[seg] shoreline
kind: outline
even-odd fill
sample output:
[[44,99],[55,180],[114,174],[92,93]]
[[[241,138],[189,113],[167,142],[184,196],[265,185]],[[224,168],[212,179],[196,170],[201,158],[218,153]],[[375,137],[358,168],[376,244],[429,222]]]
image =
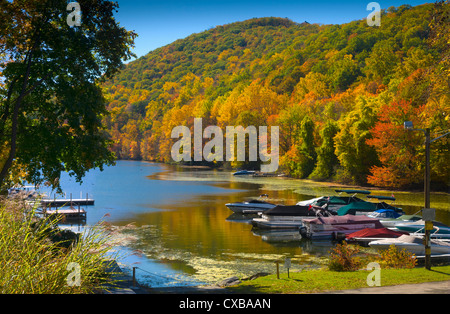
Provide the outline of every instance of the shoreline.
[[[309,179],[301,179],[293,177],[283,173],[278,173],[283,178],[300,182],[304,182],[313,184],[322,185],[332,188],[336,187],[339,188],[351,189],[370,190],[374,190],[386,193],[424,193],[423,189],[414,188],[407,190],[373,186],[371,185],[365,185],[349,184],[336,181],[319,180]],[[224,167],[213,167],[205,165],[188,165],[184,164],[168,163],[156,161],[141,160],[123,159],[118,159],[117,161],[133,161],[149,163],[156,164],[160,164],[173,167],[203,171],[201,170],[218,170],[224,172],[234,172],[238,170],[234,169],[228,169]],[[448,192],[441,190],[431,190],[431,194],[442,195],[447,195],[450,199],[450,190]],[[277,175],[272,177],[278,177]]]
[[[240,182],[263,185],[268,190],[274,191],[279,190],[291,190],[295,193],[317,197],[333,193],[335,193],[329,190],[342,189],[370,190],[373,195],[391,196],[393,193],[396,200],[394,204],[405,206],[412,206],[424,208],[424,191],[391,190],[375,187],[352,185],[328,181],[317,181],[310,179],[299,179],[286,176],[281,177],[247,176],[232,176],[233,170],[228,169],[210,168],[195,166],[184,165],[147,161],[137,161],[142,162],[162,165],[166,168],[165,170],[151,175],[152,179],[163,180],[179,180],[166,175],[170,169],[182,168],[181,175],[185,170],[187,175],[180,180],[195,180],[199,178],[189,176],[188,171],[197,172],[201,172],[218,171],[219,176],[211,177],[211,181],[224,182]],[[431,192],[431,208],[435,208],[441,211],[450,212],[450,193],[438,191],[436,192]],[[133,162],[131,159],[126,161]]]

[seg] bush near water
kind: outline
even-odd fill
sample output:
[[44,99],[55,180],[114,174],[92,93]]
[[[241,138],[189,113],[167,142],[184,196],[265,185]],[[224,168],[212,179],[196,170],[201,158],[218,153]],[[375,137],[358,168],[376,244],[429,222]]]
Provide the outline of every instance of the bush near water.
[[351,245],[344,241],[340,244],[337,244],[335,248],[330,251],[330,261],[328,266],[329,270],[336,271],[355,271],[360,269],[372,261],[377,261],[383,269],[388,268],[415,268],[417,261],[414,255],[404,249],[399,250],[395,245],[391,245],[388,250],[380,251],[380,255],[363,257],[359,254],[360,250],[358,246]]

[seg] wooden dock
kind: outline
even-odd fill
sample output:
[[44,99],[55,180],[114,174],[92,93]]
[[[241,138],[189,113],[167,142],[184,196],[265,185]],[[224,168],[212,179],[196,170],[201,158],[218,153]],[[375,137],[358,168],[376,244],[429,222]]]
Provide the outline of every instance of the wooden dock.
[[76,209],[77,208],[66,208],[68,209],[43,210],[42,213],[46,217],[54,215],[55,216],[61,216],[66,220],[86,220],[86,212],[84,209],[80,208]]
[[45,199],[41,200],[41,205],[45,207],[56,207],[73,206],[77,206],[94,205],[95,201],[96,200],[92,199],[87,198],[85,199]]

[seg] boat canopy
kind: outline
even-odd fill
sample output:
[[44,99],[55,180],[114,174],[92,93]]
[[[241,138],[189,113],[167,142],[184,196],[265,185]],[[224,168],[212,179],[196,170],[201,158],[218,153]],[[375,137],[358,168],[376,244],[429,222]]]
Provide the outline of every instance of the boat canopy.
[[263,211],[264,216],[265,215],[276,216],[309,216],[314,217],[316,216],[316,212],[313,208],[309,206],[291,205],[278,205],[273,208]]
[[347,235],[346,238],[347,240],[355,238],[397,238],[408,233],[404,232],[391,230],[387,228],[376,228],[378,229],[370,228],[367,228],[360,230]]
[[357,197],[337,196],[332,196],[328,198],[322,198],[317,200],[316,203],[317,206],[322,206],[326,204],[335,205],[346,205],[352,202],[365,202]]
[[370,212],[377,210],[377,205],[373,203],[367,202],[361,201],[363,202],[353,202],[347,205],[340,208],[337,212],[339,216],[347,215],[348,214],[355,215],[357,211]]
[[358,193],[363,194],[367,194],[367,195],[371,193],[370,191],[362,190],[354,190],[344,189],[342,190],[334,190],[339,193],[340,193],[344,192],[348,194],[354,194]]
[[375,198],[381,200],[390,200],[395,201],[396,199],[395,197],[385,196],[368,195],[367,195],[366,197],[369,198]]
[[386,203],[382,202],[378,203],[374,203],[363,201],[356,201],[358,202],[353,202],[345,206],[341,207],[338,211],[338,215],[343,215],[350,214],[355,215],[357,211],[364,212],[372,212],[381,209],[388,209],[393,210],[397,212],[403,213],[402,209],[394,207]]
[[314,219],[304,219],[303,221],[311,224],[324,225],[347,224],[359,224],[367,222],[368,223],[374,223],[376,228],[383,228],[383,226],[378,219],[368,217],[363,215],[359,216],[351,215],[346,215],[342,216],[319,217]]

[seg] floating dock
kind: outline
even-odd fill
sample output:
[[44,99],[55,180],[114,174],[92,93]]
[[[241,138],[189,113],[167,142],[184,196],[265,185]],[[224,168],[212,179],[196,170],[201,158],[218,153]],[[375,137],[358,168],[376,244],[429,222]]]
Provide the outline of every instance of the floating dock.
[[57,216],[61,216],[65,219],[70,220],[86,220],[86,211],[83,209],[79,208],[77,209],[73,208],[69,208],[67,209],[63,209],[47,210],[43,210],[43,215],[47,217],[53,215]]
[[47,207],[54,207],[75,206],[94,205],[95,201],[92,199],[87,198],[85,199],[45,199],[41,200],[41,205]]

